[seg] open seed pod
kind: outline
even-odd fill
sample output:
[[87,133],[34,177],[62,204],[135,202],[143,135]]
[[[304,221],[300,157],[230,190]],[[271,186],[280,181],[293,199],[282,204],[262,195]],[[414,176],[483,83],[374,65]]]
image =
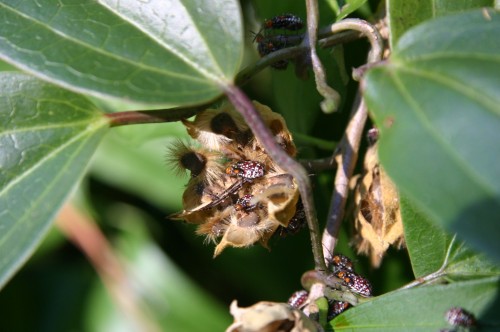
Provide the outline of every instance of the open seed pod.
[[384,254],[388,249],[391,244],[399,249],[404,246],[404,237],[403,226],[400,212],[398,191],[393,183],[379,163],[377,152],[377,146],[374,142],[369,148],[365,157],[365,173],[358,184],[355,195],[355,227],[356,233],[355,238],[355,242],[358,252],[370,256],[372,267],[379,267]]
[[[183,219],[188,222],[199,224],[197,233],[206,236],[208,241],[218,243],[214,256],[218,255],[227,247],[247,247],[259,242],[266,248],[269,240],[279,227],[286,228],[296,213],[296,207],[299,200],[298,189],[294,179],[273,162],[261,145],[255,138],[239,114],[228,103],[218,109],[208,109],[198,114],[193,121],[184,121],[189,135],[199,143],[206,152],[182,159],[179,164],[185,165],[185,160],[200,160],[208,162],[195,163],[195,169],[183,195],[183,211],[170,217],[177,219]],[[278,114],[273,112],[266,106],[254,101],[256,108],[282,148],[293,157],[297,151],[283,118]],[[218,154],[218,163],[209,162],[212,158]],[[182,152],[176,155],[183,157]],[[209,167],[215,167],[213,172]]]

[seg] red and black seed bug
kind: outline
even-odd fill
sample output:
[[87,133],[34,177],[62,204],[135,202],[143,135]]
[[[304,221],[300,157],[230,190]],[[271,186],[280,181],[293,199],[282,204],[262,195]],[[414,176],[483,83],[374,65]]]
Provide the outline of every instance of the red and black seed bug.
[[354,269],[352,261],[347,257],[341,254],[335,254],[332,258],[328,265],[328,268],[334,273],[336,273],[343,270],[351,272],[354,272]]
[[327,320],[329,321],[333,319],[340,314],[349,308],[350,304],[348,302],[332,300],[333,301],[329,301],[329,305],[328,309]]
[[263,176],[265,172],[263,164],[259,162],[248,160],[242,160],[244,161],[239,161],[231,165],[226,168],[226,174],[232,176],[241,178],[245,181],[250,181],[254,179],[259,178]]
[[264,29],[284,29],[293,31],[302,29],[303,25],[303,22],[301,18],[295,15],[288,13],[278,15],[270,19],[265,19],[263,26]]
[[454,326],[465,327],[472,327],[476,326],[477,322],[473,314],[460,307],[452,307],[445,313],[445,317],[448,323]]
[[353,272],[343,270],[336,273],[335,274],[338,278],[342,279],[345,285],[349,287],[350,290],[354,292],[367,297],[371,296],[372,292],[372,287],[370,282],[365,278]]
[[250,194],[247,194],[237,199],[239,200],[236,201],[236,202],[234,206],[235,210],[240,211],[242,210],[246,212],[253,210],[257,205],[258,204],[252,204],[251,201],[254,196]]
[[303,290],[299,290],[299,291],[294,292],[288,300],[288,304],[295,308],[300,309],[304,306],[308,298],[309,293],[307,291]]

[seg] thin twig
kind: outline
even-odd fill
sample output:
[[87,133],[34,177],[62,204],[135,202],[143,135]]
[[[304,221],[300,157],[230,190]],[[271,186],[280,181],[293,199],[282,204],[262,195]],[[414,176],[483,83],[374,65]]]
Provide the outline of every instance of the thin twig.
[[206,109],[213,102],[193,107],[181,107],[177,108],[156,110],[138,111],[126,111],[106,114],[105,116],[109,119],[111,127],[135,124],[157,123],[174,122],[191,117],[202,110]]
[[[343,219],[345,206],[349,189],[349,182],[353,172],[355,164],[357,160],[359,147],[363,130],[367,117],[367,108],[358,91],[351,115],[351,119],[339,146],[339,150],[334,153],[338,155],[338,166],[336,175],[333,195],[331,200],[327,223],[322,239],[324,255],[327,260],[331,260],[334,252],[341,223]],[[368,57],[368,62],[371,63],[380,61],[382,57],[383,46],[381,37],[375,27],[365,21],[357,19],[347,19],[331,25],[331,29],[332,33],[350,29],[362,32],[367,37],[371,46],[371,50]]]
[[326,270],[326,267],[321,246],[319,229],[310,181],[307,171],[295,160],[286,153],[277,142],[269,129],[264,122],[252,103],[244,93],[237,86],[229,86],[226,90],[226,94],[228,98],[238,111],[240,112],[244,119],[271,159],[281,167],[288,173],[294,177],[298,185],[302,200],[310,232],[313,253],[315,264],[315,268],[319,270]]
[[326,113],[330,113],[336,110],[340,103],[340,96],[337,91],[327,85],[325,72],[317,53],[316,48],[319,12],[317,0],[306,0],[307,16],[307,34],[302,44],[309,46],[312,66],[315,77],[317,91],[325,98],[321,103],[322,110]]
[[271,53],[263,57],[255,63],[249,66],[248,66],[238,73],[235,79],[235,85],[241,86],[248,82],[252,77],[261,71],[274,63],[279,61],[291,59],[296,57],[308,51],[308,47],[301,45],[297,46],[291,47],[281,49],[277,51]]

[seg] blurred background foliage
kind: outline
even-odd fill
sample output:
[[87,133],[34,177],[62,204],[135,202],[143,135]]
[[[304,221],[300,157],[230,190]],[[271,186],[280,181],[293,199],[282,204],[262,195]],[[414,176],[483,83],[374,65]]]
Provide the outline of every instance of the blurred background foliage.
[[[229,304],[236,298],[242,307],[263,300],[284,302],[296,290],[300,289],[300,278],[303,272],[313,268],[309,234],[305,229],[297,235],[272,240],[270,252],[259,245],[245,250],[229,249],[216,259],[212,258],[214,248],[194,233],[194,227],[178,221],[167,220],[166,216],[181,209],[181,195],[188,178],[180,176],[165,163],[167,147],[176,139],[188,139],[184,127],[179,123],[141,125],[115,128],[109,132],[95,154],[89,172],[74,195],[73,202],[85,215],[95,221],[124,261],[131,283],[144,303],[145,312],[166,331],[221,331],[232,321],[228,311]],[[57,228],[53,228],[35,254],[0,293],[0,331],[118,331],[137,330],[137,326],[119,311],[90,262]],[[267,105],[284,116],[291,131],[299,137],[313,136],[330,142],[339,140],[345,127],[357,86],[345,71],[365,63],[367,42],[360,40],[335,49],[321,50],[320,55],[325,65],[329,83],[341,93],[342,103],[340,113],[324,115],[319,108],[320,97],[316,91],[313,76],[305,80],[296,79],[293,66],[284,71],[267,69],[252,79],[243,89],[249,96]],[[342,229],[338,251],[353,258],[360,273],[367,276],[373,283],[375,296],[393,290],[414,279],[406,251],[389,251],[380,269],[371,270],[367,259],[355,255],[349,244],[351,230],[347,222]],[[241,0],[246,26],[246,50],[242,68],[258,59],[252,33],[258,30],[262,20],[281,13],[290,12],[305,18],[304,1]],[[326,218],[333,182],[333,172],[312,174],[317,209],[322,227]],[[331,151],[321,149],[305,140],[297,139],[299,158],[319,158],[329,156]],[[320,1],[320,27],[335,21],[335,14],[328,2]],[[379,5],[379,1],[370,1],[353,15],[370,20]]]

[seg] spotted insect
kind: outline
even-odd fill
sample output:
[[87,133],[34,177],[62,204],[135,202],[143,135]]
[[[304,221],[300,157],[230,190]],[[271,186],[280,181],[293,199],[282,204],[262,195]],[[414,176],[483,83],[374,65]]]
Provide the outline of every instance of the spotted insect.
[[294,31],[299,30],[303,28],[303,22],[301,18],[293,14],[286,13],[284,14],[278,15],[270,19],[265,19],[263,26],[264,29],[284,29]]
[[226,174],[234,177],[238,177],[245,181],[251,181],[258,178],[264,176],[265,172],[264,165],[259,162],[248,160],[243,160],[232,164],[226,168]]
[[351,306],[348,302],[332,300],[333,301],[329,301],[329,305],[328,309],[327,320],[329,321],[333,319],[340,314],[346,310]]
[[307,291],[303,290],[299,290],[299,291],[294,292],[288,300],[288,304],[295,308],[300,309],[305,305],[308,298],[309,294]]
[[335,254],[331,259],[331,260],[328,265],[328,268],[334,273],[336,273],[340,271],[345,271],[354,272],[354,268],[352,262],[348,257],[341,254]]
[[342,279],[345,285],[352,291],[359,294],[367,297],[371,296],[372,292],[372,287],[369,281],[365,278],[353,272],[343,270],[336,273],[335,274],[338,278]]
[[445,313],[445,317],[448,323],[454,326],[461,327],[472,327],[476,326],[477,322],[473,314],[460,307],[452,307]]
[[234,205],[235,210],[238,211],[243,211],[247,212],[252,210],[257,207],[257,204],[252,204],[252,199],[254,196],[250,194],[247,194],[237,199],[236,203]]

